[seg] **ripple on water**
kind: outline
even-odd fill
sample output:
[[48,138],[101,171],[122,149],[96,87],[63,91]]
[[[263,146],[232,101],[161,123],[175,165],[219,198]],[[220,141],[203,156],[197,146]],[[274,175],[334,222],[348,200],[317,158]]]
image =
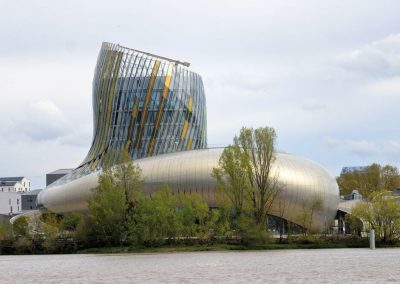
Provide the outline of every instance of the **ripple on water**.
[[90,282],[101,283],[107,282],[118,283],[248,283],[282,282],[289,283],[338,283],[363,282],[367,283],[400,282],[400,249],[378,249],[374,251],[366,249],[326,249],[322,250],[284,250],[268,251],[212,252],[133,254],[81,255],[45,255],[23,256],[0,256],[0,283],[86,283]]

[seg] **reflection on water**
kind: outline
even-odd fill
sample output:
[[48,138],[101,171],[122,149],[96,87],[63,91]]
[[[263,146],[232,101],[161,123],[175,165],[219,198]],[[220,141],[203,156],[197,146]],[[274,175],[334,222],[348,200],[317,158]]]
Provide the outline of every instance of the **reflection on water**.
[[371,283],[394,282],[400,282],[400,249],[378,249],[374,251],[366,249],[327,249],[323,250],[295,250],[228,252],[205,252],[183,253],[96,255],[51,255],[19,256],[0,256],[0,283],[85,283],[90,282],[101,283],[105,282],[112,283],[219,283],[258,283],[273,282],[306,283],[315,282],[332,283],[367,282]]

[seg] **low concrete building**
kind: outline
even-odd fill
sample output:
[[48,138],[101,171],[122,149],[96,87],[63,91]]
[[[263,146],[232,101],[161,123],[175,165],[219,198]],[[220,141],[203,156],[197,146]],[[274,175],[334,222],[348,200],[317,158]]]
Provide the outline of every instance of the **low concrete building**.
[[37,196],[42,189],[37,189],[29,192],[23,193],[21,196],[22,211],[26,211],[33,210],[37,209],[36,202]]
[[72,172],[73,169],[59,169],[50,173],[46,174],[46,186],[50,185],[51,184],[62,177]]

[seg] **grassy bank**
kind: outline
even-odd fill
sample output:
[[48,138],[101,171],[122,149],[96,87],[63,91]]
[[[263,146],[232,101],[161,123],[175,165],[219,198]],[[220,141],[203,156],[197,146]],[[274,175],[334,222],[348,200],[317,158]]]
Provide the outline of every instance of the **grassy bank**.
[[[368,248],[368,240],[358,240],[360,241],[347,243],[345,242],[326,242],[304,243],[291,243],[287,244],[273,243],[253,245],[229,244],[216,244],[182,245],[166,245],[158,247],[133,247],[129,246],[117,247],[90,248],[77,251],[77,253],[100,253],[98,254],[107,253],[159,253],[182,252],[211,251],[243,251],[247,250],[251,251],[262,250],[273,250],[296,249],[318,249],[341,248]],[[396,247],[396,245],[392,245],[389,247]],[[377,247],[380,247],[378,243]]]
[[[271,242],[259,244],[244,244],[241,242],[229,242],[221,240],[216,242],[201,240],[192,240],[184,242],[175,242],[167,244],[160,244],[156,246],[121,246],[89,248],[80,243],[77,243],[70,239],[66,240],[58,239],[54,242],[50,243],[45,243],[36,241],[14,242],[8,242],[0,241],[0,254],[77,254],[106,254],[129,253],[161,253],[184,252],[215,251],[258,251],[265,250],[312,249],[369,248],[369,240],[364,238],[344,237],[321,238],[319,237],[295,237],[288,243]],[[376,242],[376,248],[387,248],[400,247],[400,243],[384,244],[386,243]]]

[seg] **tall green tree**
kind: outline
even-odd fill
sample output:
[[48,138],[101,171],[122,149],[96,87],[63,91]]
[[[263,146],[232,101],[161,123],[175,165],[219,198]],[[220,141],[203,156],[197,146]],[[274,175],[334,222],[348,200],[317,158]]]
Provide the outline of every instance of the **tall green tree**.
[[314,218],[316,213],[322,210],[323,206],[323,200],[321,196],[317,195],[315,195],[312,199],[308,200],[303,200],[302,207],[302,209],[299,214],[297,218],[297,220],[298,224],[302,227],[304,236],[305,235],[309,235],[308,234],[321,231],[321,228],[315,226],[314,223]]
[[[103,170],[99,177],[99,186],[95,189],[92,197],[88,199],[88,220],[85,221],[89,227],[90,231],[87,235],[90,242],[96,245],[116,245],[120,244],[126,240],[128,236],[129,227],[134,209],[137,205],[142,195],[141,186],[141,171],[139,167],[134,164],[129,154],[128,149],[124,148],[118,155],[111,148],[103,159]],[[112,164],[117,161],[116,165]],[[81,232],[80,235],[85,235]]]
[[120,245],[124,239],[126,222],[125,214],[127,206],[126,197],[123,188],[117,187],[114,178],[110,169],[106,169],[99,177],[99,186],[94,191],[93,196],[88,199],[88,211],[89,231],[88,235],[90,243],[94,245]]
[[212,175],[217,181],[217,194],[222,207],[227,207],[226,201],[233,208],[233,217],[238,218],[240,217],[246,205],[246,198],[248,198],[248,194],[251,190],[250,183],[248,176],[248,171],[246,170],[248,166],[248,159],[238,144],[238,139],[235,137],[234,145],[231,145],[225,148],[219,160],[219,167],[213,169]]
[[276,134],[274,129],[269,127],[262,127],[257,129],[249,128],[242,128],[239,135],[234,138],[233,144],[225,149],[220,158],[218,167],[213,170],[213,175],[217,180],[218,186],[228,197],[236,213],[240,213],[246,205],[250,207],[257,225],[265,226],[267,220],[267,216],[270,211],[273,202],[278,195],[281,189],[277,181],[277,174],[272,171],[272,166],[275,160],[275,148]]
[[129,214],[137,204],[139,200],[143,194],[141,188],[142,184],[141,173],[141,168],[134,163],[129,153],[128,148],[124,148],[121,153],[118,160],[118,165],[113,168],[113,176],[116,187],[123,189],[125,193],[127,212]]

